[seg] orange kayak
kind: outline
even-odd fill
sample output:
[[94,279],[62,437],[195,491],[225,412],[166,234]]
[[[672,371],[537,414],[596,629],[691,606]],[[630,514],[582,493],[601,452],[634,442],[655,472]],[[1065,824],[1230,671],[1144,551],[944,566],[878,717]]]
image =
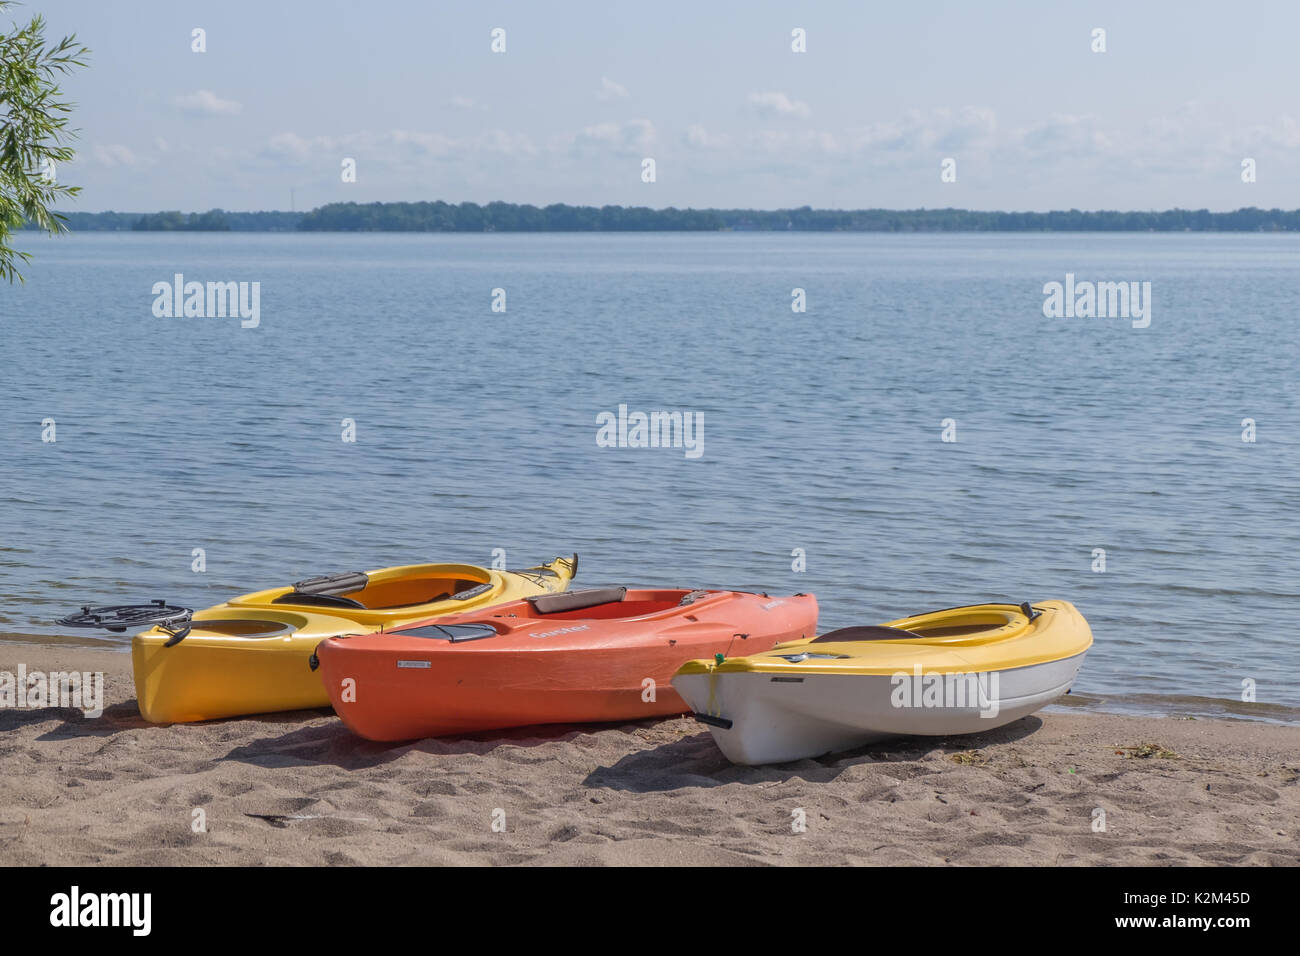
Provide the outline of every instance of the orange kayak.
[[375,741],[395,741],[539,724],[622,721],[684,713],[690,709],[670,684],[672,676],[685,661],[705,656],[759,653],[781,642],[815,636],[817,605],[814,595],[773,596],[743,592],[605,588],[542,596],[375,633],[330,638],[320,643],[313,658],[338,716],[358,735]]

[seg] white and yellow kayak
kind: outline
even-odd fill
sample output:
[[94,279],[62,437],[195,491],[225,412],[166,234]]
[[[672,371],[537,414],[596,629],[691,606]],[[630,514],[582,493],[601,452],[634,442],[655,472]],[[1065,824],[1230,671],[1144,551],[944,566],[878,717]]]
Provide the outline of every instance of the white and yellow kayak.
[[741,764],[779,763],[847,750],[890,736],[942,736],[976,733],[1006,725],[1036,711],[1068,691],[1092,642],[1091,628],[1073,605],[1061,600],[1031,605],[986,604],[942,610],[874,626],[845,628],[814,638],[785,643],[763,653],[717,661],[693,660],[680,667],[672,682],[729,760]]
[[190,619],[151,628],[133,637],[132,652],[137,702],[144,719],[155,722],[186,722],[249,714],[329,706],[329,695],[308,661],[321,640],[344,634],[361,634],[435,617],[490,607],[531,596],[566,591],[577,570],[577,555],[523,570],[496,570],[461,564],[424,564],[326,576],[240,596],[224,604],[193,613]]

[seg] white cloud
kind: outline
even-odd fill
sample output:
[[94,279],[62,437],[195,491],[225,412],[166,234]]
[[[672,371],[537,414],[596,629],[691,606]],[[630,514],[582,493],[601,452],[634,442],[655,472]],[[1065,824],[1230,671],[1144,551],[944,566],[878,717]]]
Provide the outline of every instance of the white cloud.
[[850,131],[846,137],[852,148],[859,151],[884,152],[976,151],[991,148],[994,144],[997,125],[996,114],[988,108],[965,107],[957,111],[944,108],[927,111],[911,110],[896,119],[876,123]]
[[511,156],[534,155],[538,149],[526,134],[492,129],[470,137],[457,138],[434,132],[396,129],[378,133],[361,132],[338,136],[305,137],[289,130],[270,136],[260,153],[264,159],[279,163],[309,164],[324,159],[335,162],[345,156],[373,158],[368,161],[398,166],[426,163],[430,160],[459,159],[474,162],[479,157],[504,154]]
[[581,147],[587,145],[611,148],[623,153],[642,153],[652,147],[656,140],[656,131],[650,120],[638,119],[621,123],[609,122],[587,126],[575,137],[575,145]]
[[480,104],[472,98],[462,95],[455,95],[445,101],[445,105],[452,109],[463,111],[471,111],[486,110],[486,106]]
[[1222,169],[1225,163],[1235,167],[1242,158],[1269,155],[1286,156],[1289,162],[1300,145],[1300,125],[1292,115],[1279,115],[1270,122],[1234,126],[1213,114],[1201,103],[1191,100],[1173,113],[1146,120],[1139,135],[1131,138],[1131,145],[1148,155],[1163,155],[1172,162],[1179,161],[1186,167],[1199,163],[1206,169]]
[[264,152],[273,158],[285,159],[295,161],[304,161],[319,149],[330,149],[330,142],[327,138],[319,137],[314,140],[309,140],[293,132],[284,132],[271,136]]
[[687,128],[682,137],[683,143],[689,147],[700,150],[714,150],[726,148],[730,142],[729,137],[711,132],[699,124],[692,124]]
[[1096,117],[1088,114],[1053,114],[1045,120],[1030,127],[1014,131],[1011,141],[1024,152],[1035,157],[1048,157],[1058,155],[1082,156],[1108,152],[1112,144],[1110,138],[1099,128]]
[[761,113],[768,115],[792,116],[806,119],[810,114],[810,109],[806,103],[792,100],[785,93],[775,92],[753,93],[749,95],[749,101]]
[[[316,132],[288,129],[252,142],[192,145],[175,136],[164,146],[151,133],[133,146],[103,141],[85,146],[87,186],[100,190],[136,180],[141,169],[173,168],[235,196],[247,182],[321,184],[320,194],[298,201],[313,204],[351,196],[392,199],[430,196],[536,202],[636,202],[633,158],[686,159],[695,185],[665,201],[678,205],[885,205],[907,207],[946,202],[978,208],[1093,208],[1104,201],[1117,206],[1214,204],[1236,186],[1240,158],[1254,156],[1265,170],[1282,168],[1300,148],[1300,115],[1221,116],[1219,107],[1191,105],[1132,122],[1116,122],[1107,114],[1035,113],[1009,119],[982,105],[881,114],[868,123],[756,122],[753,114],[699,123],[686,118],[661,128],[645,118],[617,119],[577,128],[523,131],[474,123],[474,132],[418,128]],[[342,157],[355,157],[363,174],[358,189],[333,190]],[[963,191],[940,192],[939,163],[947,155],[958,159]],[[208,205],[237,205],[217,192]],[[1207,185],[1223,182],[1224,193],[1207,193]],[[1116,182],[1130,185],[1128,193],[1114,190]]]
[[194,93],[173,97],[173,103],[189,113],[204,115],[234,115],[242,112],[242,105],[236,101],[223,99],[211,91],[203,89]]
[[472,147],[482,151],[510,155],[534,155],[539,151],[527,134],[510,132],[496,129],[484,133],[476,137],[471,141]]
[[604,101],[627,98],[629,94],[628,90],[622,85],[611,80],[607,77],[602,76],[601,81],[602,86],[601,90],[597,92],[597,98]]
[[135,166],[141,162],[134,152],[126,146],[121,144],[96,144],[91,151],[94,161],[102,165],[110,167],[121,166]]

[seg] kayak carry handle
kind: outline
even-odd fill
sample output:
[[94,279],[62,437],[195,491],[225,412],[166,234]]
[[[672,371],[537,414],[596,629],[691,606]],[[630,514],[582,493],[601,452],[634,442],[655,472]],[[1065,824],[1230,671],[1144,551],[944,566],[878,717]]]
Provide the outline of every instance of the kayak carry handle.
[[731,729],[733,726],[733,721],[722,717],[693,712],[692,715],[696,721],[711,726],[718,727],[722,729]]
[[748,639],[749,633],[733,633],[732,638],[727,647],[725,655],[719,654],[714,656],[719,664],[724,660],[726,655],[730,655],[737,639],[742,640]]
[[172,636],[163,645],[164,648],[168,648],[173,647],[178,644],[188,636],[191,630],[191,622],[187,619],[183,624],[175,628],[165,624],[159,624],[155,626]]

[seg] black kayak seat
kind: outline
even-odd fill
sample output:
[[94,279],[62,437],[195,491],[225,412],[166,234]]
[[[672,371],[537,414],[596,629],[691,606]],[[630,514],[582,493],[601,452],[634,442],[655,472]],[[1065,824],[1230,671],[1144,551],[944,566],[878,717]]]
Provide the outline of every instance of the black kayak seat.
[[324,607],[358,609],[365,609],[364,605],[357,601],[340,595],[292,591],[273,599],[272,604],[284,604],[313,607]]
[[272,603],[305,606],[359,609],[365,609],[364,605],[355,600],[342,596],[365,589],[369,582],[368,575],[362,572],[343,572],[305,579],[294,584],[292,590],[274,599]]
[[809,643],[830,642],[842,642],[888,640],[915,640],[921,637],[917,633],[903,629],[883,626],[853,626],[832,631],[817,637]]
[[627,586],[589,589],[565,593],[534,596],[526,599],[539,614],[551,614],[584,609],[606,604],[622,602],[626,598]]
[[302,580],[293,585],[293,591],[299,594],[318,594],[341,595],[357,591],[366,587],[369,582],[368,575],[361,572],[344,572]]
[[[458,590],[453,593],[446,595],[444,599],[459,601],[466,601],[472,598],[491,592],[494,586],[489,582],[481,583],[468,581],[466,582],[456,582],[459,584],[467,584],[470,586],[463,590]],[[444,597],[439,597],[434,600],[442,600]]]
[[498,636],[498,632],[489,623],[472,623],[468,624],[428,624],[395,630],[388,633],[405,637],[410,636],[444,640],[454,643],[478,640]]

